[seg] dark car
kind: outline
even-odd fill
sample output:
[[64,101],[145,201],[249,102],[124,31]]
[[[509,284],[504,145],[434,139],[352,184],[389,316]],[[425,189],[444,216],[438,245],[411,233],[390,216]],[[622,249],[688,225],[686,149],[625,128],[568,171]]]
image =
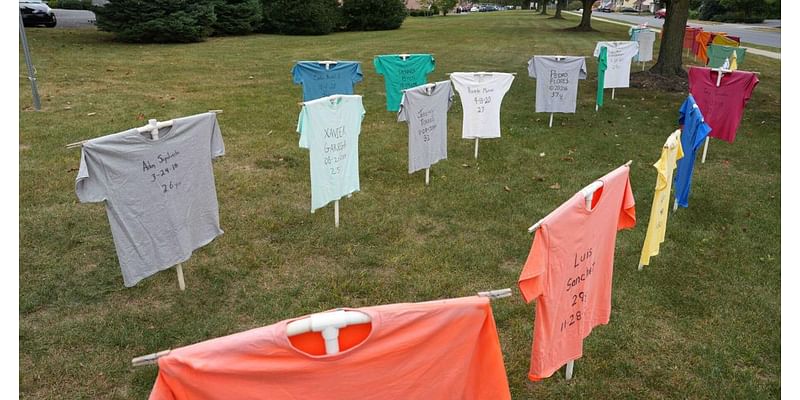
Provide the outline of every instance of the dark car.
[[19,3],[19,9],[22,16],[23,24],[25,27],[43,25],[47,27],[55,27],[57,23],[55,14],[49,6],[41,0],[21,0]]
[[664,19],[666,16],[666,9],[664,8],[657,10],[654,15],[654,17],[658,19],[659,18]]

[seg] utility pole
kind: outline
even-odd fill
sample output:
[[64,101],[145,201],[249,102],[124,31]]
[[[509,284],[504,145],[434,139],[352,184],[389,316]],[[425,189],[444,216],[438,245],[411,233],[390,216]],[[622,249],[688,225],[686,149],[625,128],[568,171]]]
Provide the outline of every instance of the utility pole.
[[22,18],[21,12],[20,10],[19,19],[19,24],[20,34],[28,71],[28,78],[30,81],[35,111],[41,111],[41,106],[40,99],[38,93],[35,74],[31,59],[25,30]]

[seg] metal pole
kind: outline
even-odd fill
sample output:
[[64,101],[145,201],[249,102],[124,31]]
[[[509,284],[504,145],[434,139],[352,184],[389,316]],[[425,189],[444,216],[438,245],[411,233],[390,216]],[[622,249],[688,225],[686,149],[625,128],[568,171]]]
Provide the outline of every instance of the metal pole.
[[41,106],[40,99],[38,93],[35,75],[31,59],[25,30],[22,18],[21,12],[19,12],[19,23],[20,35],[22,43],[27,66],[28,72],[28,78],[31,82],[32,98],[33,96],[34,107],[36,111],[41,111]]

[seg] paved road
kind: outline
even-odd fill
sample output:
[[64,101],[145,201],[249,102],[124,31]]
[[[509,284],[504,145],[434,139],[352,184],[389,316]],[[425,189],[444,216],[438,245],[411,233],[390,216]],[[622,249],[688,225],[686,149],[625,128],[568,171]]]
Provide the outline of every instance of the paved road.
[[[781,20],[768,20],[761,24],[732,24],[728,23],[716,24],[709,24],[696,21],[690,21],[688,25],[693,26],[701,26],[704,30],[725,32],[740,37],[742,42],[760,45],[770,46],[780,48],[781,46],[781,35],[780,31],[774,32],[775,28],[780,26]],[[603,18],[636,24],[646,23],[650,26],[661,28],[663,24],[663,19],[657,19],[651,16],[639,16],[635,14],[609,13],[594,12],[593,17]]]
[[95,15],[92,11],[80,10],[53,9],[57,19],[57,24],[56,28],[93,28],[95,27],[94,23],[90,22],[95,20]]

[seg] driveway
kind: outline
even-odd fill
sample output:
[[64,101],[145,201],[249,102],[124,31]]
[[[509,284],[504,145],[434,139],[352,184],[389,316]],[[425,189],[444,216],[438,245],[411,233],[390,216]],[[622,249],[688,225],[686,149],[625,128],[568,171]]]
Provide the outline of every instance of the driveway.
[[[767,20],[763,23],[757,24],[709,23],[705,21],[698,21],[690,20],[687,25],[692,26],[699,26],[708,31],[714,31],[725,32],[732,35],[740,37],[742,42],[781,48],[781,37],[780,28],[781,20]],[[649,26],[660,28],[663,26],[663,19],[657,19],[651,16],[639,16],[635,14],[610,13],[594,12],[593,17],[619,21],[635,24],[640,24],[645,23]]]

